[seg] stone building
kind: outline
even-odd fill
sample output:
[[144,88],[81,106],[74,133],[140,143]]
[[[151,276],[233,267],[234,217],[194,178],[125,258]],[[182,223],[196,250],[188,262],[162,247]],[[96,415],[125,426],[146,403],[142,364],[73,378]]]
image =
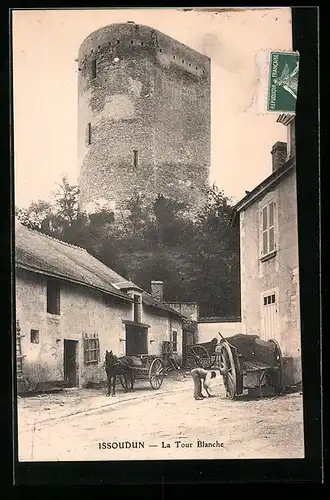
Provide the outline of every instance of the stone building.
[[195,209],[204,201],[209,181],[210,155],[210,58],[149,27],[129,22],[125,24],[113,24],[93,32],[81,44],[78,57],[78,151],[80,198],[80,207],[89,211],[98,204],[106,204],[113,209],[122,208],[126,200],[139,193],[153,199],[159,194],[186,201]]
[[182,332],[183,316],[158,300],[156,294],[146,292],[97,260],[84,249],[73,246],[27,228],[16,221],[15,236],[15,261],[17,340],[17,373],[21,391],[39,389],[55,385],[84,387],[90,382],[96,383],[105,380],[104,360],[105,350],[112,350],[118,356],[143,354],[162,355],[163,341],[174,342],[174,354],[177,362],[181,365],[183,337]]
[[246,195],[236,206],[234,220],[239,221],[240,227],[241,302],[242,333],[256,334],[265,340],[273,338],[278,341],[285,359],[285,372],[287,376],[287,384],[301,382],[300,304],[298,246],[297,201],[294,116],[282,114],[277,121],[287,126],[287,143],[277,142],[272,149],[272,173],[263,181]]

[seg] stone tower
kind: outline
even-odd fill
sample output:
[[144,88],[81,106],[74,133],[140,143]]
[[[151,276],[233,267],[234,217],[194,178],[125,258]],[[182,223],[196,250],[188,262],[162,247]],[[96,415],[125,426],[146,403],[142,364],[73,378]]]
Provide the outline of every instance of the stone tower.
[[105,200],[114,208],[121,208],[126,200],[138,193],[154,198],[158,193],[190,203],[192,207],[198,207],[204,200],[205,191],[209,182],[210,154],[210,59],[162,33],[149,27],[129,22],[125,24],[113,24],[100,29],[89,35],[80,46],[78,60],[78,159],[79,165],[80,207],[89,211],[95,202]]

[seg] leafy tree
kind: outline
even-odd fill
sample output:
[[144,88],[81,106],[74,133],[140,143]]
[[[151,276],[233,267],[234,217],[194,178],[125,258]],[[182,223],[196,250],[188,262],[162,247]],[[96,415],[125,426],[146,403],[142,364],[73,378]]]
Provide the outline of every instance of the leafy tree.
[[196,268],[195,278],[193,286],[196,292],[200,292],[200,307],[202,315],[206,316],[227,315],[238,315],[240,300],[239,277],[239,234],[237,228],[231,226],[232,208],[231,200],[227,198],[223,192],[212,186],[209,191],[207,203],[201,212],[195,225],[196,232],[195,237],[195,252],[191,256]]
[[153,210],[157,224],[158,240],[158,245],[164,245],[174,246],[179,242],[181,242],[186,232],[188,223],[185,219],[183,215],[187,208],[187,204],[183,202],[178,202],[177,200],[166,198],[163,195],[159,194],[153,204]]
[[186,216],[190,207],[185,203],[159,195],[156,199],[149,201],[137,194],[127,200],[125,209],[120,213],[114,213],[104,208],[90,215],[80,211],[78,203],[79,190],[77,186],[71,185],[63,175],[57,190],[53,195],[53,203],[41,200],[32,203],[27,210],[16,207],[16,215],[22,223],[32,228],[52,235],[62,240],[85,248],[98,259],[147,290],[149,289],[151,280],[159,279],[164,281],[164,294],[166,300],[195,301],[199,303],[202,316],[239,315],[240,294],[239,285],[239,239],[238,230],[230,225],[233,201],[228,199],[222,191],[213,186],[209,189],[207,202],[196,218]]
[[47,234],[52,232],[52,223],[54,215],[53,206],[48,202],[43,200],[39,200],[31,203],[28,209],[22,209],[18,207],[15,208],[15,215],[20,222],[30,228],[39,231],[41,231]]

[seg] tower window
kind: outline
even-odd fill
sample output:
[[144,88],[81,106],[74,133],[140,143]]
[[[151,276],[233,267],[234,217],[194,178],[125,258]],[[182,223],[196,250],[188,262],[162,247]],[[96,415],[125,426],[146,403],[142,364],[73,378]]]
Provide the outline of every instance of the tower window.
[[176,57],[177,56],[173,55],[173,59],[176,59]]
[[121,41],[117,39],[117,44],[121,43],[119,42]]
[[96,78],[97,69],[96,64],[96,59],[93,59],[92,62],[92,66],[91,70],[92,74],[92,78]]
[[141,46],[145,45],[144,44],[144,42],[141,42]]
[[182,64],[183,63],[186,61],[182,60]]
[[191,63],[189,63],[189,66],[191,66]]
[[87,130],[87,139],[88,145],[90,145],[92,141],[92,130],[91,123],[88,123]]
[[162,49],[160,47],[159,51],[162,52]]
[[196,70],[198,70],[198,67],[196,67]]
[[131,44],[134,44],[134,42],[135,41],[131,40]]
[[138,150],[133,150],[133,162],[134,168],[137,168],[138,166]]

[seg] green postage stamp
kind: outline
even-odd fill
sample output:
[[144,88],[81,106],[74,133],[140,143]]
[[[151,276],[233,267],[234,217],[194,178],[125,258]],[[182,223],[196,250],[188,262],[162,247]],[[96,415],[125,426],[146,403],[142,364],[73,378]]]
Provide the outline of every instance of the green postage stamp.
[[257,101],[258,113],[264,114],[273,112],[278,113],[282,113],[295,114],[298,91],[299,71],[299,52],[285,51],[260,51],[257,56],[257,63],[259,67],[259,73]]
[[299,64],[299,57],[298,53],[270,52],[269,77],[269,87],[267,103],[267,111],[284,112],[295,112],[298,88]]

